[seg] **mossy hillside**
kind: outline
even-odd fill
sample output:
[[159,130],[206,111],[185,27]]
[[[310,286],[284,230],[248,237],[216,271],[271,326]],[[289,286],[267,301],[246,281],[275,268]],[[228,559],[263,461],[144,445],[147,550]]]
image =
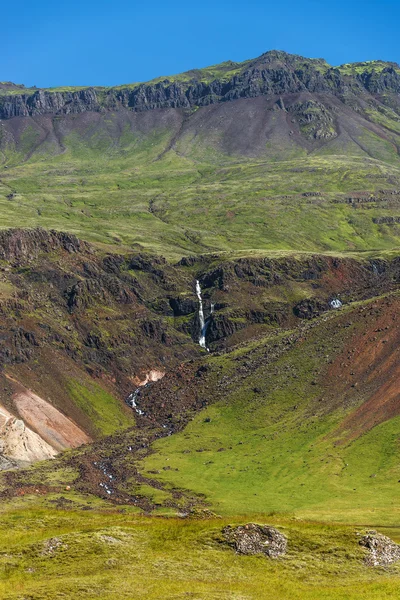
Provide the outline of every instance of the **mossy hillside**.
[[[71,231],[84,238],[106,244],[136,244],[174,259],[188,253],[253,249],[276,250],[344,251],[382,249],[398,246],[398,233],[396,225],[378,225],[373,222],[373,217],[398,215],[397,198],[355,207],[345,203],[346,196],[353,195],[355,190],[369,189],[370,193],[387,186],[388,179],[394,188],[400,180],[400,171],[397,166],[366,158],[318,157],[273,163],[248,161],[239,165],[197,167],[171,153],[151,164],[162,144],[142,147],[143,153],[128,156],[111,157],[95,148],[98,140],[91,149],[72,139],[71,158],[64,155],[34,163],[29,162],[2,172],[0,187],[0,207],[3,227],[14,226],[16,213],[21,227],[41,226]],[[303,198],[303,191],[320,193],[319,197]]]
[[369,74],[374,73],[381,73],[385,69],[389,68],[393,68],[397,73],[400,73],[400,68],[398,64],[391,62],[384,61],[380,60],[373,60],[369,61],[360,62],[352,63],[346,63],[336,67],[342,74],[349,75],[361,75],[365,73]]
[[[141,85],[155,85],[159,83],[172,83],[189,84],[194,82],[209,83],[216,81],[227,82],[235,76],[239,76],[249,68],[262,64],[265,58],[277,64],[288,66],[294,70],[315,70],[323,74],[332,69],[336,69],[340,74],[350,76],[379,73],[388,68],[392,68],[400,74],[400,68],[396,63],[379,60],[375,60],[352,63],[346,63],[336,67],[332,67],[323,59],[316,58],[308,59],[301,56],[291,55],[281,51],[270,51],[260,57],[239,62],[235,62],[230,60],[203,68],[197,68],[178,74],[157,77],[147,82],[137,82],[108,87],[104,86],[65,86],[42,88],[40,89],[49,93],[77,92],[90,89],[96,90],[100,95],[109,92],[127,89],[134,89]],[[16,85],[10,82],[0,82],[2,96],[19,94],[32,95],[39,90],[35,87],[26,87],[22,85]]]
[[[325,384],[331,364],[355,336],[363,336],[366,323],[357,317],[357,309],[376,309],[379,298],[326,314],[304,327],[303,334],[275,361],[259,364],[269,351],[292,336],[293,331],[252,341],[226,354],[204,358],[210,367],[209,392],[221,398],[194,418],[184,430],[155,443],[146,461],[138,461],[143,451],[128,458],[125,468],[138,467],[149,483],[126,479],[122,485],[153,500],[158,506],[153,517],[143,516],[134,506],[116,506],[94,496],[77,491],[79,484],[78,455],[86,450],[71,451],[53,461],[37,465],[20,474],[20,496],[0,504],[3,527],[0,536],[0,595],[8,600],[29,596],[35,600],[58,599],[66,595],[85,600],[107,595],[111,598],[159,598],[160,592],[171,598],[192,594],[200,598],[277,598],[346,600],[362,596],[368,599],[397,598],[399,591],[399,566],[372,569],[364,564],[365,552],[359,545],[360,535],[372,527],[400,542],[398,535],[398,417],[380,424],[350,444],[336,446],[334,434],[350,407],[324,402],[331,389]],[[288,537],[288,555],[275,561],[237,555],[223,543],[221,531],[226,524],[241,524],[251,521],[273,525]],[[189,495],[195,492],[202,503],[190,518],[172,518],[171,497],[179,489]],[[117,436],[125,451],[134,433]],[[223,399],[216,385],[220,380],[228,382]],[[108,443],[108,459],[112,463],[117,446]],[[163,489],[150,484],[153,478],[167,485]],[[3,475],[1,493],[7,492]],[[215,511],[222,516],[215,519],[209,511]],[[245,378],[242,369],[248,364]]]
[[84,385],[76,379],[71,378],[66,384],[67,392],[73,402],[85,415],[90,423],[93,430],[98,436],[108,435],[132,427],[133,421],[131,413],[126,409],[125,410],[120,400],[115,399],[111,394],[107,392],[99,385],[92,381],[88,382]]

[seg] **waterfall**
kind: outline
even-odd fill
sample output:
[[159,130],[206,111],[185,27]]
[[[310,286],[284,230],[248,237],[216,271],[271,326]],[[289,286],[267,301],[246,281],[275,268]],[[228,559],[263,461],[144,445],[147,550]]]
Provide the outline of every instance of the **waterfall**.
[[199,345],[204,348],[206,348],[206,342],[205,337],[206,329],[206,325],[204,317],[203,304],[202,299],[200,282],[196,279],[196,293],[198,298],[199,304],[199,314],[200,328]]
[[140,415],[144,415],[144,412],[137,407],[137,405],[136,400],[137,400],[140,393],[141,389],[139,386],[135,391],[130,394],[126,400],[126,403]]

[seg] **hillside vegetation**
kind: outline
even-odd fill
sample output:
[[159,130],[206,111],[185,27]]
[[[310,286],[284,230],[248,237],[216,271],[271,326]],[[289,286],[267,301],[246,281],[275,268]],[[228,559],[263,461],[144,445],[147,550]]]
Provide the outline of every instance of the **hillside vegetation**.
[[[141,598],[255,600],[262,598],[332,600],[399,598],[400,540],[398,528],[400,388],[400,289],[400,67],[380,60],[331,67],[326,62],[273,51],[243,63],[225,63],[172,76],[110,88],[27,89],[9,82],[0,83],[0,474],[0,596],[6,600],[84,600]],[[250,540],[271,527],[283,546],[273,559],[272,542]],[[232,541],[241,534],[250,555]]]
[[82,237],[106,244],[133,245],[178,259],[181,254],[236,250],[300,250],[340,252],[389,249],[398,246],[400,185],[399,162],[400,106],[398,100],[400,77],[398,66],[378,61],[332,68],[322,60],[311,60],[272,51],[255,60],[238,65],[231,63],[139,85],[133,102],[128,91],[108,90],[106,103],[96,90],[70,91],[33,91],[32,101],[19,87],[4,86],[0,94],[3,118],[0,124],[0,206],[3,227],[13,226],[18,213],[18,225],[25,227],[40,226],[71,231]]

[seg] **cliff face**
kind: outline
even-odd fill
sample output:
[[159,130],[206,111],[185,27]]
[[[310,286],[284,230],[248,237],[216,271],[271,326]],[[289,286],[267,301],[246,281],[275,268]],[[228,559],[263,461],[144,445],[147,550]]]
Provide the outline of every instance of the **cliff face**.
[[27,90],[19,92],[19,86],[10,87],[4,86],[0,91],[0,119],[7,119],[20,116],[30,116],[46,114],[74,114],[89,111],[116,110],[126,108],[137,111],[165,108],[190,108],[239,99],[297,93],[307,91],[311,93],[328,93],[340,97],[350,94],[361,95],[365,94],[400,93],[400,72],[396,65],[391,63],[380,63],[380,68],[371,67],[370,63],[364,63],[365,67],[355,67],[350,71],[331,67],[322,60],[312,60],[272,50],[257,59],[240,64],[231,63],[236,67],[226,74],[215,68],[214,78],[208,72],[206,77],[202,71],[194,72],[192,77],[177,76],[173,78],[131,86],[115,88],[88,88],[72,91]]

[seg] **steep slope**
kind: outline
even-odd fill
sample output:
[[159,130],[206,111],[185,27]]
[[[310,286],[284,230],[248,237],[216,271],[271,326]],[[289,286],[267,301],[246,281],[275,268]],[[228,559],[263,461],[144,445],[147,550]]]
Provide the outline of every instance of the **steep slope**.
[[[241,349],[222,357],[210,358],[209,371],[201,374],[199,395],[211,406],[198,415],[182,433],[157,443],[152,454],[146,460],[147,474],[167,483],[167,488],[187,488],[207,498],[218,512],[233,514],[249,512],[294,511],[300,515],[347,520],[358,518],[369,519],[371,514],[379,521],[395,522],[398,479],[398,451],[399,389],[398,384],[399,304],[398,295],[386,299],[374,300],[316,321],[292,338],[256,344],[248,351]],[[142,410],[151,412],[151,400],[144,397],[140,404]]]
[[[0,310],[2,315],[0,349],[1,371],[0,401],[5,417],[1,437],[5,459],[28,460],[22,450],[28,442],[27,454],[36,459],[67,448],[75,447],[134,424],[134,413],[123,401],[152,368],[161,370],[199,352],[191,338],[174,329],[156,308],[161,296],[167,305],[168,290],[172,291],[179,281],[179,274],[163,260],[147,258],[137,255],[127,258],[117,255],[96,253],[94,248],[71,235],[41,230],[10,230],[0,234]],[[14,439],[18,434],[21,429],[19,454],[15,449]],[[141,282],[132,274],[136,271],[141,278]]]
[[82,493],[97,496],[119,505],[132,505],[144,510],[189,515],[211,511],[230,516],[276,513],[325,520],[393,525],[397,523],[399,397],[398,393],[399,291],[326,312],[310,320],[303,320],[292,330],[278,329],[226,352],[209,355],[183,365],[142,389],[136,398],[137,428],[114,435],[76,453],[28,472],[7,474],[4,497],[20,495],[40,483],[40,493],[46,495],[62,494],[67,484],[80,499]]
[[[189,361],[205,355],[198,343],[200,335],[199,304],[196,289],[196,280],[200,285],[207,328],[205,334],[206,345],[213,350],[223,350],[241,343],[297,328],[303,321],[334,310],[335,301],[346,303],[362,300],[397,289],[400,275],[400,264],[397,257],[361,259],[307,254],[241,258],[213,255],[183,258],[174,265],[159,256],[139,253],[116,254],[98,249],[70,234],[32,230],[5,230],[0,236],[0,310],[2,315],[0,353],[2,364],[0,402],[11,415],[21,420],[57,452],[133,426],[140,416],[140,409],[134,410],[143,398],[136,390],[165,376],[166,386],[170,385],[175,371]],[[180,421],[180,414],[165,399],[163,411],[173,430]],[[196,410],[203,404],[195,399],[192,403]],[[158,401],[153,404],[160,411]]]
[[46,460],[54,457],[57,453],[53,447],[47,443],[37,434],[26,426],[23,420],[16,418],[5,409],[4,407],[0,406],[0,468],[12,468],[19,465],[29,464],[38,460]]
[[[191,512],[194,505],[230,515],[278,512],[346,522],[375,522],[393,524],[397,523],[398,453],[398,379],[393,365],[398,365],[399,323],[399,297],[395,295],[364,302],[317,318],[292,333],[268,337],[220,356],[209,357],[204,365],[197,364],[146,389],[137,401],[143,415],[139,422],[153,434],[144,431],[147,443],[131,434],[117,438],[88,452],[84,479],[71,482],[79,489],[99,493],[98,481],[89,467],[91,460],[100,461],[113,476],[112,490],[115,501],[143,505],[137,496],[146,495],[159,505]],[[181,432],[166,437],[150,446],[150,451],[143,448],[166,428]],[[144,463],[135,462],[127,451],[128,444],[137,449],[137,459],[144,453]],[[389,385],[394,390],[390,397],[387,392]]]
[[398,93],[400,89],[400,68],[398,64],[379,61],[350,64],[335,68],[322,59],[309,59],[279,51],[270,51],[253,60],[237,63],[231,61],[203,69],[195,70],[171,77],[161,77],[147,83],[135,84],[113,88],[56,88],[48,90],[24,89],[13,84],[2,84],[1,118],[38,115],[47,113],[66,114],[105,109],[117,110],[122,107],[140,111],[158,108],[186,108],[265,95],[293,94],[306,90],[312,93],[321,93],[325,92],[344,97],[352,93],[367,92],[373,94]]

